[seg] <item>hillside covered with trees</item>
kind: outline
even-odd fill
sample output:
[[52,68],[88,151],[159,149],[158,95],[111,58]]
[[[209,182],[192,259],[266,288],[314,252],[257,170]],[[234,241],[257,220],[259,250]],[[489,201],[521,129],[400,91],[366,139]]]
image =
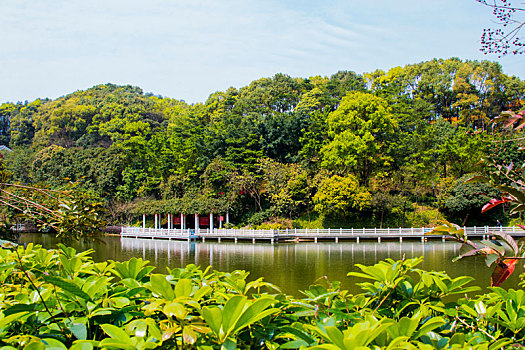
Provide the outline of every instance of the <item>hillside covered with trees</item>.
[[317,227],[356,227],[428,225],[443,217],[461,224],[494,224],[496,219],[509,220],[501,208],[480,216],[480,207],[496,194],[486,185],[464,183],[471,173],[484,170],[478,163],[481,158],[490,158],[501,164],[523,165],[523,157],[515,143],[499,141],[510,136],[492,128],[490,121],[507,109],[519,110],[525,106],[525,83],[518,78],[505,75],[499,64],[487,61],[465,61],[454,58],[429,61],[361,75],[350,71],[341,71],[329,77],[294,78],[281,74],[251,82],[248,86],[212,93],[204,103],[188,104],[183,101],[145,93],[138,87],[107,84],[76,92],[54,100],[44,99],[21,103],[0,104],[0,142],[14,150],[3,159],[13,181],[58,188],[71,181],[104,200],[109,220],[116,224],[134,224],[142,212],[187,213],[229,212],[234,225]]

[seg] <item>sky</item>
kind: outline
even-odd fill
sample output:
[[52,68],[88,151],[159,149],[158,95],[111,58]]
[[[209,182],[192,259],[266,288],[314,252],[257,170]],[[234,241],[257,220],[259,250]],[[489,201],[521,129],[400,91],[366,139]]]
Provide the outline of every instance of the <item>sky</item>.
[[211,93],[225,90],[232,86],[239,88],[257,79],[283,73],[295,77],[328,76],[343,69],[362,73],[420,62],[434,58],[458,57],[462,59],[493,60],[502,64],[504,73],[525,79],[525,56],[509,56],[500,58],[479,52],[482,29],[495,24],[491,11],[474,0],[256,0],[4,0],[0,0],[0,102],[32,101],[37,98],[55,98],[99,84],[108,83],[139,86],[146,92],[183,100],[189,103],[204,102]]

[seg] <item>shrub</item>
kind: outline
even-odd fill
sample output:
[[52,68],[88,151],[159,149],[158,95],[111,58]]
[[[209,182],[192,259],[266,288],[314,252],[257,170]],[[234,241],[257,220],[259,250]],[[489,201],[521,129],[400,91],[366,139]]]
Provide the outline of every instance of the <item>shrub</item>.
[[303,292],[306,298],[298,299],[280,293],[278,288],[260,279],[246,281],[249,273],[244,271],[220,272],[200,268],[194,265],[168,270],[168,274],[159,274],[145,261],[137,257],[124,262],[111,261],[96,263],[89,257],[90,251],[80,252],[62,245],[56,250],[47,250],[29,243],[26,247],[4,245],[0,252],[0,346],[2,350],[25,349],[202,349],[371,349],[433,349],[437,348],[458,349],[499,349],[512,343],[518,346],[525,344],[525,324],[521,315],[525,314],[524,292],[520,290],[492,288],[490,292],[476,296],[467,295],[480,289],[470,286],[471,277],[452,278],[442,272],[424,271],[416,268],[423,258],[382,261],[372,266],[357,265],[361,271],[348,274],[367,282],[360,283],[363,293],[353,295],[341,289],[338,282],[319,282]]

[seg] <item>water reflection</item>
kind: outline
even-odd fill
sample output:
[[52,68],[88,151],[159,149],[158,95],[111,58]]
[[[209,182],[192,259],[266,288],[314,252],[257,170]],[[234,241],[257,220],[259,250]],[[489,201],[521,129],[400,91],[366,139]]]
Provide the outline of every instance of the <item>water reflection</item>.
[[[156,266],[184,266],[191,263],[202,266],[212,266],[215,270],[230,271],[238,269],[249,270],[254,277],[262,276],[267,280],[280,286],[290,292],[305,288],[321,276],[326,276],[332,280],[346,281],[345,287],[352,287],[346,273],[358,270],[355,264],[369,265],[386,258],[400,259],[404,256],[408,257],[425,256],[423,268],[445,270],[452,275],[465,274],[460,269],[465,264],[453,264],[449,262],[457,253],[458,245],[450,242],[432,242],[422,243],[417,241],[385,242],[378,244],[374,242],[362,242],[358,244],[354,242],[334,243],[323,242],[319,243],[281,244],[222,243],[210,242],[200,243],[127,238],[121,238],[122,253],[131,256],[137,256],[154,261]],[[474,264],[474,273],[478,272],[478,264]]]
[[[424,243],[417,241],[384,241],[379,244],[374,241],[358,242],[282,243],[278,244],[260,243],[255,244],[226,242],[188,242],[114,237],[105,237],[105,244],[77,245],[78,249],[95,248],[93,258],[98,261],[110,259],[117,260],[124,260],[134,257],[141,257],[158,267],[158,272],[166,272],[165,267],[181,267],[191,263],[205,267],[210,266],[214,269],[222,271],[232,271],[238,269],[250,271],[252,278],[264,277],[268,281],[278,285],[287,293],[299,295],[298,290],[303,290],[321,276],[326,276],[331,280],[343,281],[343,287],[355,292],[359,291],[359,287],[355,286],[356,279],[347,278],[346,274],[350,271],[359,271],[355,264],[370,265],[389,257],[395,259],[423,256],[424,260],[421,269],[445,271],[451,276],[469,275],[477,278],[477,284],[481,286],[490,284],[490,270],[485,265],[483,259],[467,259],[454,263],[450,262],[458,253],[459,245],[453,242],[432,241]],[[48,247],[53,247],[56,243],[55,237],[38,235],[26,235],[21,238],[26,242],[33,241]],[[510,281],[504,283],[508,287],[515,286],[518,280],[518,275],[524,269],[520,266]]]

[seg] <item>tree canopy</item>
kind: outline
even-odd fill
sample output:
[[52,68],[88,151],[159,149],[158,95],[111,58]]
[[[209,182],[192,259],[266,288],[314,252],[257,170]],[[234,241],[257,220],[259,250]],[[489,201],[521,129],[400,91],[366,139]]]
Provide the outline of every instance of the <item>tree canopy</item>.
[[[256,80],[243,87],[214,92],[205,102],[193,104],[144,92],[139,87],[104,84],[55,99],[38,99],[31,102],[0,104],[0,140],[15,151],[5,155],[6,165],[14,180],[24,184],[41,184],[50,188],[57,188],[71,181],[103,198],[106,206],[115,208],[137,206],[132,212],[149,212],[159,207],[182,211],[200,211],[212,207],[230,211],[233,220],[246,224],[251,216],[260,212],[293,219],[316,211],[314,198],[324,184],[335,176],[346,179],[357,179],[359,186],[376,198],[392,197],[396,203],[421,203],[437,209],[440,193],[449,193],[454,180],[480,169],[476,167],[477,159],[491,152],[489,146],[502,132],[491,128],[490,121],[507,109],[520,109],[524,104],[525,85],[520,79],[504,74],[499,63],[487,61],[463,61],[457,58],[433,60],[362,74],[344,70],[330,76],[292,77],[282,74]],[[356,207],[352,210],[385,212],[371,201],[371,206]],[[189,208],[178,206],[180,200],[189,200]],[[151,208],[133,204],[138,202],[150,203]],[[114,218],[121,223],[125,214]]]

